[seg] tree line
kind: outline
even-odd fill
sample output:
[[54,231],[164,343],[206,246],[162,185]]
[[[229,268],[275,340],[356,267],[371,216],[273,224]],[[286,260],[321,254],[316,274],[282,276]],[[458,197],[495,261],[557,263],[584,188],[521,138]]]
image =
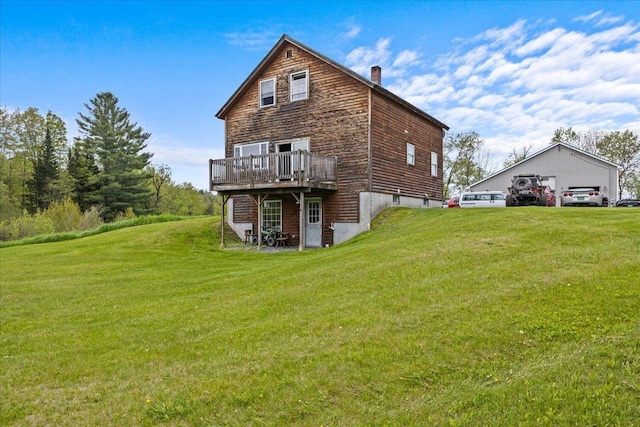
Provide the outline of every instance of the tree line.
[[[629,130],[617,131],[592,130],[588,131],[576,131],[570,127],[557,129],[550,140],[550,144],[563,143],[573,146],[581,150],[602,158],[620,166],[618,180],[619,198],[626,194],[636,198],[640,198],[640,134]],[[485,142],[477,132],[471,131],[446,135],[444,142],[444,199],[459,193],[472,184],[496,172],[490,153],[485,146]],[[528,145],[511,151],[504,162],[503,168],[507,168],[529,157],[533,145]]]
[[12,111],[0,107],[0,220],[6,224],[26,216],[33,217],[50,209],[65,206],[76,213],[93,213],[101,222],[112,222],[125,217],[154,214],[191,215],[213,214],[219,207],[216,196],[194,188],[190,183],[176,183],[171,178],[171,169],[166,165],[155,165],[150,162],[154,154],[145,151],[150,134],[132,120],[127,110],[118,104],[118,98],[109,92],[101,92],[85,104],[85,111],[78,114],[76,121],[79,136],[69,143],[65,122],[50,110],[44,115],[35,108]]

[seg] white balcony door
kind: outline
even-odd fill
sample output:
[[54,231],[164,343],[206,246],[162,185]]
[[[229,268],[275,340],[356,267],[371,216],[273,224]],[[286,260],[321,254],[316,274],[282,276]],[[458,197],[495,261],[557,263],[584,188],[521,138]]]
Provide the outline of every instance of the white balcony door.
[[305,200],[305,247],[322,247],[322,200],[319,198],[310,198]]

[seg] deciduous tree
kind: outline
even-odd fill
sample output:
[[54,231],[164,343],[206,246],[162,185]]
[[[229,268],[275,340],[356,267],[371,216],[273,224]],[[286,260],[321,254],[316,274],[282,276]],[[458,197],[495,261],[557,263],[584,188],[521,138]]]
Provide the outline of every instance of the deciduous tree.
[[614,131],[607,134],[600,140],[596,143],[597,152],[600,156],[620,166],[618,177],[619,198],[621,198],[624,191],[631,193],[633,192],[638,174],[640,174],[640,136],[632,131],[627,130],[623,131]]
[[530,152],[533,147],[533,143],[528,146],[523,146],[519,152],[514,147],[508,155],[503,165],[505,169],[506,168],[526,159],[528,157]]
[[557,128],[552,138],[550,144],[563,143],[570,145],[591,154],[597,154],[597,143],[605,136],[606,132],[602,130],[576,131],[571,128]]
[[165,196],[171,183],[171,168],[164,164],[158,166],[151,166],[147,167],[147,173],[150,177],[150,181],[153,189],[152,206],[157,213],[161,213],[161,201]]
[[443,191],[446,199],[453,192],[458,192],[484,177],[488,170],[488,157],[484,148],[484,141],[475,130],[470,132],[458,133],[451,135],[447,135],[444,141],[444,187]]

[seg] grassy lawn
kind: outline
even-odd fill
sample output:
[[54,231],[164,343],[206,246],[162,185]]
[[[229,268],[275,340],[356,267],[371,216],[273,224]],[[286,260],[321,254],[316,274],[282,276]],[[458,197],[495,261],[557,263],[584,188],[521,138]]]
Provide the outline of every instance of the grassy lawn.
[[332,249],[270,253],[245,250],[237,240],[227,250],[219,250],[219,218],[197,219],[126,228],[81,239],[0,249],[1,284],[0,295],[0,425],[119,426],[131,425],[214,426],[635,426],[640,421],[640,209],[515,208],[511,209],[390,209],[378,217],[371,231]]

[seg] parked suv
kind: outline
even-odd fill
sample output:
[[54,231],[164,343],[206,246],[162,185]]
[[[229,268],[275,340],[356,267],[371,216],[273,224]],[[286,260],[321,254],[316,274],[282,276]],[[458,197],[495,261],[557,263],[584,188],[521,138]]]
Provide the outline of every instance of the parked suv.
[[543,184],[539,175],[531,174],[524,174],[520,175],[515,175],[511,185],[508,189],[509,194],[506,197],[506,206],[527,206],[531,205],[546,206],[555,206],[556,202],[555,196],[549,185]]

